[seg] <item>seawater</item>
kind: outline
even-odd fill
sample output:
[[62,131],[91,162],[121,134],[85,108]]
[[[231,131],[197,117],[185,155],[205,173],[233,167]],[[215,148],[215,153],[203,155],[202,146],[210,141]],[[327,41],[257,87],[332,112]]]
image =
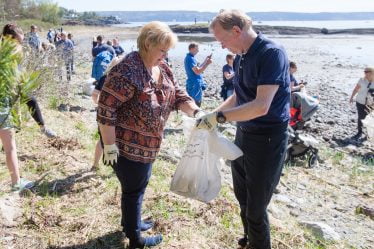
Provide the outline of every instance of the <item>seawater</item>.
[[[374,20],[323,20],[319,21],[264,21],[260,22],[258,21],[254,21],[254,25],[260,25],[281,26],[305,27],[317,28],[338,29],[366,28],[374,28]],[[142,26],[148,22],[132,22],[132,23],[113,25],[119,27],[138,27]],[[191,25],[195,23],[191,21],[192,22],[165,22],[169,25],[173,25],[177,24],[184,25]],[[208,23],[206,22],[197,22],[200,23]]]
[[[293,49],[287,47],[287,40],[292,39],[297,39],[301,45],[305,39],[306,40],[315,39],[315,45],[320,52],[332,54],[351,64],[368,65],[374,65],[374,46],[369,44],[374,44],[374,36],[365,36],[365,39],[360,39],[364,36],[356,35],[332,35],[324,36],[326,35],[296,36],[273,36],[269,35],[268,37],[281,44],[285,45],[286,49]],[[227,49],[222,49],[221,45],[217,42],[213,40],[215,39],[210,35],[207,40],[207,34],[201,34],[201,37],[197,34],[191,36],[182,34],[184,35],[179,36],[179,41],[175,47],[169,51],[169,56],[171,60],[184,58],[188,50],[188,46],[192,40],[198,42],[200,51],[196,56],[198,61],[202,62],[206,56],[212,53],[214,62],[224,65],[226,56],[229,52]],[[136,40],[125,40],[121,44],[127,53],[136,49]],[[324,42],[328,40],[333,42]]]

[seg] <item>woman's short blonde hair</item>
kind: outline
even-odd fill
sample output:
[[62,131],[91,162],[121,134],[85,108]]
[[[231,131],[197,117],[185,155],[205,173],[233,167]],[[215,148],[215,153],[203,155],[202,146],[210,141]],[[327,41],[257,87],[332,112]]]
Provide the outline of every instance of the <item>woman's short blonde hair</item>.
[[363,70],[365,71],[374,72],[374,67],[367,67]]
[[238,26],[241,30],[247,30],[251,27],[252,23],[252,22],[251,18],[242,11],[240,10],[230,10],[222,9],[216,17],[214,17],[210,25],[210,29],[213,29],[216,24],[218,23],[225,30],[231,30],[234,26]]
[[164,48],[169,49],[175,46],[178,40],[177,36],[174,34],[167,24],[157,21],[153,21],[143,26],[141,30],[137,39],[137,46],[140,54],[143,55],[147,52],[149,47],[163,46]]

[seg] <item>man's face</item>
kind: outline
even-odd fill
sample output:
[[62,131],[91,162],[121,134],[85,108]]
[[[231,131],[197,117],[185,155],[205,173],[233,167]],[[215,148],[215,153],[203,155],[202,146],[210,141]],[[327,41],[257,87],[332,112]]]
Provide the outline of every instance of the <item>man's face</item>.
[[238,42],[238,39],[241,33],[241,29],[236,26],[235,26],[230,30],[224,30],[218,22],[212,29],[214,35],[217,41],[220,42],[223,49],[227,48],[229,51],[235,54],[240,54],[242,53],[240,45],[240,42]]
[[290,67],[290,71],[292,74],[296,72],[297,71],[297,67]]
[[196,55],[199,51],[199,47],[197,46],[195,47],[190,49],[190,53],[194,55]]

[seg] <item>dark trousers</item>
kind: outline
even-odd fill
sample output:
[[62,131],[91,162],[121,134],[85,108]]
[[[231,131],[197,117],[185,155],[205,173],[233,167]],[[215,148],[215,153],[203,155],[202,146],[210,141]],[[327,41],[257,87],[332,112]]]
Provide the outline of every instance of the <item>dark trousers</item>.
[[69,81],[71,80],[72,71],[73,65],[72,67],[72,62],[71,60],[67,60],[69,61],[65,62],[67,77],[68,82]]
[[362,120],[366,118],[366,117],[370,112],[370,108],[369,110],[368,106],[361,104],[357,102],[356,103],[357,110],[358,116],[358,133],[360,134],[362,133],[362,129],[363,125]]
[[35,98],[33,97],[28,97],[26,104],[27,105],[31,115],[36,122],[39,126],[44,126],[44,121],[41,112],[40,108]]
[[233,183],[235,195],[239,202],[241,213],[240,213],[245,233],[248,237],[250,245],[257,249],[271,249],[270,234],[270,228],[267,213],[267,207],[271,199],[272,194],[280,179],[281,173],[283,166],[288,138],[287,130],[283,128],[269,134],[263,134],[244,132],[239,128],[237,130],[235,144],[242,149],[244,155],[236,160],[232,162],[232,167]]
[[71,68],[71,72],[74,73],[75,72],[74,65],[74,56],[72,56],[70,64]]
[[121,224],[123,227],[127,237],[131,240],[135,240],[140,238],[141,211],[143,198],[145,190],[148,184],[149,179],[151,175],[152,165],[151,163],[142,163],[129,160],[127,158],[120,156],[117,163],[113,168],[120,182],[122,191],[121,203],[122,217]]

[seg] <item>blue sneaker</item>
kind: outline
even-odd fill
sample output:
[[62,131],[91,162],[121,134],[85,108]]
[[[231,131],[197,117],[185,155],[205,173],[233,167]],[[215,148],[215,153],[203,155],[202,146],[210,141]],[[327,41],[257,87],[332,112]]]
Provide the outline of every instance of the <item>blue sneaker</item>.
[[11,190],[14,192],[20,192],[26,189],[30,189],[35,186],[35,183],[32,181],[26,180],[28,179],[20,178],[20,179],[17,184],[12,185]]
[[129,249],[142,249],[146,247],[151,247],[156,246],[162,242],[162,235],[158,234],[158,235],[146,237],[142,237],[138,239],[134,240],[131,240],[130,238]]
[[154,222],[150,220],[142,220],[141,223],[140,227],[141,231],[146,231],[150,229],[154,226]]

